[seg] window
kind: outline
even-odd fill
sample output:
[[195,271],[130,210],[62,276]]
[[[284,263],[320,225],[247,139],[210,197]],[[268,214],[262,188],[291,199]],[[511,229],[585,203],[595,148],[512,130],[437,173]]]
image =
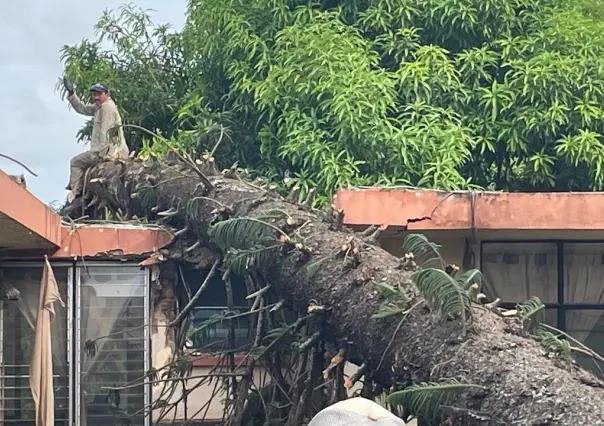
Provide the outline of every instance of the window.
[[[42,266],[22,266],[2,267],[3,278],[19,289],[21,296],[19,300],[1,302],[0,319],[0,393],[1,399],[0,424],[7,426],[34,426],[35,410],[29,384],[29,367],[33,342],[35,321],[42,274]],[[54,272],[62,299],[66,304],[66,309],[55,303],[55,318],[51,326],[55,397],[55,426],[67,426],[69,422],[69,387],[68,336],[71,329],[68,322],[68,291],[71,269],[63,266],[54,266]]]
[[[145,408],[150,400],[148,385],[138,386],[120,392],[119,413],[108,396],[107,386],[119,386],[143,380],[145,372],[149,370],[149,331],[146,325],[149,321],[148,271],[134,265],[98,264],[75,267],[73,263],[69,265],[52,264],[53,269],[65,307],[55,304],[55,318],[51,326],[55,397],[55,426],[103,426],[116,424],[116,416],[129,415],[132,426],[149,426],[149,416],[145,417]],[[43,268],[41,265],[16,264],[2,267],[3,277],[21,292],[20,300],[0,302],[0,424],[4,426],[34,426],[35,409],[29,386],[29,368],[33,343],[35,319]]]
[[[77,309],[76,323],[78,324],[77,343],[78,363],[77,376],[79,380],[79,408],[81,424],[88,426],[104,426],[116,423],[116,416],[120,416],[112,400],[108,399],[108,392],[104,387],[141,383],[148,368],[147,330],[146,326],[148,301],[145,270],[126,266],[90,266],[77,269],[79,279],[77,293],[80,303]],[[145,425],[146,386],[142,386],[120,391],[119,410],[129,417],[133,426],[141,426]]]
[[[500,297],[506,306],[527,300],[533,296],[538,296],[545,304],[547,311],[547,321],[598,352],[604,355],[604,243],[590,242],[484,242],[482,246],[481,266],[485,277],[485,293],[491,298]],[[598,374],[603,375],[592,361],[578,357],[580,364]]]
[[553,243],[484,243],[482,251],[482,269],[485,279],[485,286],[486,294],[492,298],[500,297],[502,301],[515,303],[527,300],[533,296],[537,296],[545,303],[555,303],[557,299],[558,270],[557,265],[557,245]]
[[[219,274],[215,274],[191,311],[191,318],[192,322],[190,328],[193,332],[189,336],[186,346],[191,349],[211,351],[226,347],[230,324],[230,320],[220,320],[228,311],[226,290],[224,282]],[[177,300],[179,310],[185,307],[189,300],[185,285],[189,286],[191,294],[195,294],[203,282],[209,270],[202,270],[184,269],[183,274],[186,283],[179,281],[177,289]],[[234,308],[236,312],[242,313],[248,311],[244,278],[232,274],[231,281],[233,290]],[[250,323],[249,315],[243,315],[234,319],[234,347],[239,348],[245,346],[248,342]],[[209,319],[216,318],[215,322]]]

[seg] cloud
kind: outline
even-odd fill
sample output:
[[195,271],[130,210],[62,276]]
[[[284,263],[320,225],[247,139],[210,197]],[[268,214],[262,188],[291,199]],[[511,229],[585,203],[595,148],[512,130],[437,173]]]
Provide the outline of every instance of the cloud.
[[[126,1],[108,0],[101,2],[86,2],[79,0],[22,0],[18,2],[0,1],[0,59],[0,81],[2,85],[3,101],[0,105],[0,152],[18,159],[34,170],[39,177],[31,176],[19,166],[0,157],[0,168],[9,174],[25,174],[29,190],[46,203],[65,198],[64,188],[68,179],[70,158],[87,148],[76,142],[76,134],[86,119],[68,108],[66,101],[62,101],[54,89],[55,83],[63,71],[59,51],[62,46],[74,44],[85,38],[94,38],[94,26],[104,9],[117,9]],[[148,0],[135,3],[141,7],[156,10],[152,15],[155,22],[162,23],[168,22],[179,29],[184,22],[186,0],[175,0],[168,3],[162,0]]]

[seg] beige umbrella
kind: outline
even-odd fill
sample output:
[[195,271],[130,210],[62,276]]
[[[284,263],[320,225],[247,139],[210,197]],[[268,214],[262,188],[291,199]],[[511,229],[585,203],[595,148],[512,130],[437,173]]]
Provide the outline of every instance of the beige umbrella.
[[35,405],[36,417],[35,426],[54,426],[54,399],[53,376],[53,367],[51,337],[51,324],[55,315],[54,302],[59,301],[64,308],[65,305],[61,299],[54,273],[46,255],[40,289],[40,294],[37,310],[34,339],[30,369],[30,386]]

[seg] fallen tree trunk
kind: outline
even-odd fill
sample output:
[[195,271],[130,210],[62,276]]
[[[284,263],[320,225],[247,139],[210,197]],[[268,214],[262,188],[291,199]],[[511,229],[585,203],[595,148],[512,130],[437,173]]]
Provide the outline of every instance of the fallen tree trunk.
[[[604,424],[604,388],[585,371],[546,357],[538,342],[526,336],[517,318],[503,318],[476,304],[471,307],[472,324],[456,319],[445,321],[423,303],[420,293],[401,266],[401,261],[375,245],[375,236],[363,237],[346,230],[334,230],[339,224],[330,224],[322,219],[322,214],[291,202],[270,191],[238,178],[229,178],[220,174],[210,175],[211,190],[182,162],[170,165],[132,161],[126,163],[104,163],[91,170],[87,191],[95,200],[85,213],[95,216],[106,207],[127,216],[148,217],[152,220],[163,220],[181,231],[169,251],[172,258],[205,266],[218,251],[208,236],[208,225],[230,218],[250,216],[261,211],[285,210],[291,218],[285,223],[275,227],[275,242],[281,236],[282,249],[265,264],[254,265],[281,298],[301,311],[313,300],[331,309],[326,315],[328,327],[321,337],[337,342],[345,349],[349,360],[359,365],[365,363],[369,375],[384,386],[402,387],[415,383],[454,378],[462,382],[482,386],[478,392],[469,388],[441,409],[452,425],[547,425]],[[380,283],[399,285],[405,293],[404,314],[381,319],[372,318],[385,301],[377,289]],[[309,265],[317,260],[311,276]],[[287,239],[297,233],[298,239]]]

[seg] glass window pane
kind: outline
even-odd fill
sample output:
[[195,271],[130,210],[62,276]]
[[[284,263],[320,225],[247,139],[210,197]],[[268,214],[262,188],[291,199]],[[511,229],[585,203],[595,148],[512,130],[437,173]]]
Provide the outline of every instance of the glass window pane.
[[545,323],[551,326],[558,328],[558,321],[557,317],[558,313],[558,309],[552,308],[549,308],[545,309]]
[[485,279],[484,287],[485,293],[491,300],[499,297],[505,302],[523,302],[534,296],[539,297],[543,303],[556,303],[558,290],[557,247],[555,243],[523,243],[484,243],[482,247],[482,269]]
[[564,244],[564,283],[565,303],[585,303],[604,304],[604,243],[583,243],[575,244]]
[[[212,278],[198,300],[195,306],[227,306],[227,300],[225,284],[220,273],[216,273]],[[199,270],[188,267],[182,267],[183,276],[192,294],[195,294],[205,280],[210,269],[201,269]],[[235,306],[247,306],[245,281],[242,277],[232,273],[230,277],[233,293],[233,298]],[[177,295],[181,306],[185,306],[188,300],[184,284],[180,280],[177,289]]]
[[[210,281],[200,296],[191,312],[191,332],[187,338],[186,347],[198,351],[213,351],[227,347],[230,320],[226,319],[227,305],[226,287],[221,274],[215,274]],[[249,311],[247,298],[245,281],[242,277],[232,273],[230,277],[233,295],[234,311],[241,313]],[[234,319],[234,345],[236,349],[243,348],[249,343],[250,323],[250,315],[244,315]],[[198,290],[208,274],[209,269],[198,270],[190,268],[183,268],[183,275],[192,295]],[[183,308],[190,301],[186,291],[185,283],[180,280],[176,292],[179,310]]]
[[[582,343],[604,356],[604,309],[574,310],[568,309],[565,314],[567,333]],[[604,365],[596,366],[591,358],[578,354],[577,359],[583,367],[592,371],[603,378],[600,368],[604,370]]]
[[[190,334],[187,344],[189,348],[200,350],[217,350],[228,347],[228,334],[230,326],[230,320],[226,319],[220,319],[226,317],[228,311],[224,308],[194,308],[192,314],[192,322],[191,329],[195,331]],[[234,319],[234,348],[243,348],[249,341],[248,337],[250,328],[250,315],[244,315]],[[250,310],[246,307],[240,307],[235,310],[240,313],[244,313]]]
[[[102,388],[109,386],[121,386],[140,381],[145,373],[145,337],[144,326],[146,318],[145,305],[146,284],[145,276],[146,272],[138,267],[119,266],[105,267],[80,268],[79,350],[80,362],[80,412],[87,426],[104,426],[115,423],[118,415],[112,401],[108,400],[108,391]],[[131,418],[133,426],[142,426],[144,422],[142,410],[145,404],[144,387],[140,386],[120,392],[119,409],[128,415],[139,414]]]
[[[43,269],[43,266],[25,266],[3,267],[2,272],[5,280],[10,283],[20,291],[22,297],[18,300],[1,302],[2,308],[0,314],[0,328],[2,335],[1,346],[0,392],[1,398],[0,424],[7,426],[16,426],[26,424],[33,424],[35,413],[35,409],[29,385],[29,367],[33,345],[35,321]],[[55,318],[51,326],[53,362],[53,381],[55,392],[55,426],[67,426],[69,413],[69,366],[67,356],[67,340],[68,332],[67,315],[68,268],[55,266],[53,269],[61,297],[67,307],[62,307],[59,302],[55,304]]]

